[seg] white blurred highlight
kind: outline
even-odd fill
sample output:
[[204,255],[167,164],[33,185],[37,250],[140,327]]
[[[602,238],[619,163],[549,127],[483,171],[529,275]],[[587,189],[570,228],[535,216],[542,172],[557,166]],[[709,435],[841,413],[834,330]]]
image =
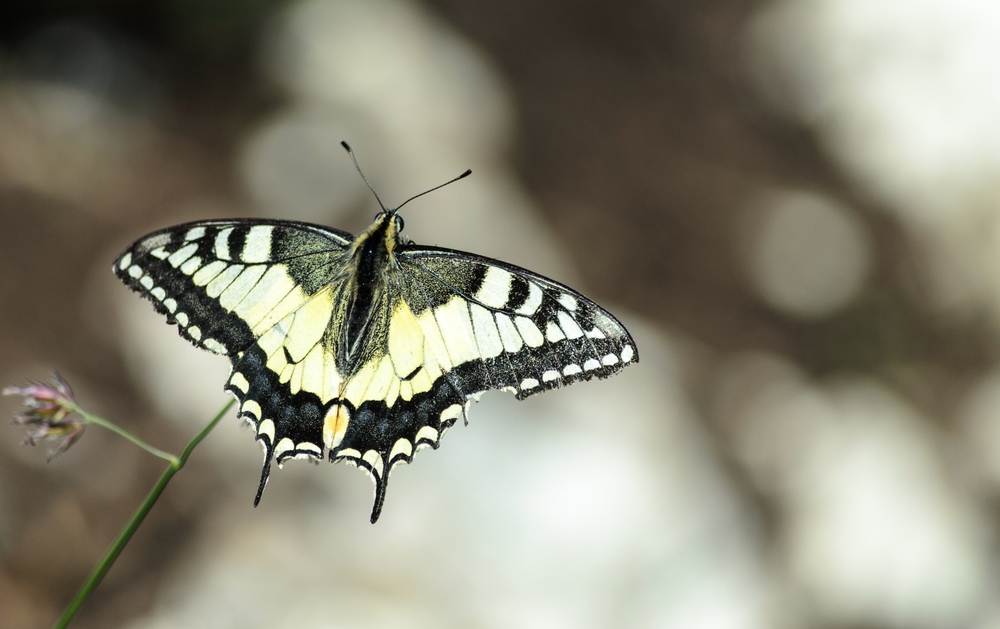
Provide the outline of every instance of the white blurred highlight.
[[753,241],[748,244],[751,272],[755,287],[763,299],[773,307],[792,314],[807,317],[828,315],[848,303],[860,289],[869,271],[871,256],[870,238],[864,225],[850,209],[820,195],[798,191],[783,191],[768,195],[754,214],[755,224],[750,231]]
[[294,5],[272,40],[268,58],[272,79],[305,102],[322,102],[362,112],[384,124],[394,144],[403,144],[405,152],[419,151],[421,143],[448,145],[478,159],[502,153],[511,129],[513,111],[508,95],[494,70],[478,50],[416,4],[398,0],[311,0]]
[[339,142],[354,135],[350,126],[330,115],[289,112],[270,120],[249,137],[244,146],[240,165],[244,183],[262,216],[288,218],[323,223],[341,218],[363,200],[368,191],[356,185],[360,179]]
[[975,488],[989,495],[1000,493],[1000,370],[995,369],[979,379],[965,395],[958,414],[958,424],[961,430],[959,446],[963,452],[967,452],[969,456],[964,459],[965,471]]
[[407,236],[419,243],[449,246],[513,262],[565,281],[574,279],[561,255],[561,248],[506,163],[505,154],[513,127],[513,106],[502,79],[482,52],[418,5],[400,0],[310,0],[292,5],[276,23],[267,42],[265,60],[274,81],[292,96],[292,105],[277,114],[246,143],[241,160],[242,179],[260,214],[334,224],[358,199],[376,205],[339,144],[342,139],[350,142],[364,171],[386,205],[391,207],[472,167],[473,176],[407,205]]
[[794,367],[774,356],[752,355],[734,359],[723,378],[723,395],[736,415],[730,418],[737,453],[760,489],[778,500],[785,529],[782,538],[789,574],[825,622],[931,628],[961,626],[977,613],[988,577],[986,524],[972,502],[944,474],[942,455],[934,446],[941,441],[925,418],[883,387],[863,380],[818,387],[809,384]]
[[989,308],[1000,320],[1000,116],[1000,4],[986,0],[779,0],[760,12],[749,24],[750,66],[756,83],[769,103],[814,127],[826,148],[868,193],[895,213],[930,256],[931,296],[941,309],[965,311]]

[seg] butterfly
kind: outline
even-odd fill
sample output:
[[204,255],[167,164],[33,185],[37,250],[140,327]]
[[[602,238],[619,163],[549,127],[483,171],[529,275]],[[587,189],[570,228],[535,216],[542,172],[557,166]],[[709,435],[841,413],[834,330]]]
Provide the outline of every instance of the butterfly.
[[[519,399],[581,380],[610,377],[638,359],[635,343],[623,325],[608,312],[570,287],[514,265],[452,249],[414,244],[402,236],[404,224],[398,210],[413,199],[469,175],[468,171],[389,210],[372,190],[382,209],[368,228],[358,236],[333,228],[296,221],[255,219],[197,221],[160,230],[138,239],[115,260],[114,272],[131,289],[143,295],[195,346],[230,358],[232,370],[224,388],[239,401],[239,416],[251,425],[266,454],[254,505],[259,504],[274,459],[279,466],[291,458],[343,461],[365,470],[375,482],[372,524],[380,515],[391,470],[425,447],[437,448],[443,435],[487,389],[510,391]],[[369,187],[349,145],[342,143]]]

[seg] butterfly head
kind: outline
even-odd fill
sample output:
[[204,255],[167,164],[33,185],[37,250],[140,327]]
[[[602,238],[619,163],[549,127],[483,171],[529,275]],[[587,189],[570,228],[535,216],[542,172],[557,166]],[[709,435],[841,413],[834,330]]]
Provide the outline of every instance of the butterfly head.
[[389,237],[398,236],[402,233],[405,224],[403,218],[397,212],[399,208],[390,210],[383,210],[376,215],[376,222],[380,221],[384,221],[387,232]]
[[402,232],[404,228],[404,219],[397,213],[398,208],[395,209],[382,211],[376,218],[376,225],[381,224],[384,231],[384,237],[386,245],[391,252],[394,247],[399,244],[405,244],[409,241],[402,236]]

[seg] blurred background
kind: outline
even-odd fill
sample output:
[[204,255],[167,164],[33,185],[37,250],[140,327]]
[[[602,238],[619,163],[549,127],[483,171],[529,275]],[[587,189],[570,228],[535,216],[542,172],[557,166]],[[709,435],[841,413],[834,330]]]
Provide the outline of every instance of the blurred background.
[[[323,223],[358,232],[378,209],[338,143],[348,139],[380,196],[391,205],[471,168],[475,175],[407,206],[406,225],[412,239],[496,256],[573,284],[620,316],[635,336],[643,361],[617,377],[518,401],[490,393],[442,443],[395,472],[380,522],[370,526],[371,483],[353,468],[293,461],[274,474],[259,508],[253,509],[262,452],[233,417],[219,425],[173,482],[75,624],[82,628],[596,628],[767,629],[1000,628],[1000,115],[1000,5],[984,0],[446,1],[442,0],[7,0],[0,5],[0,384],[19,384],[59,369],[84,405],[174,453],[223,405],[227,361],[195,350],[111,275],[111,261],[128,243],[157,227],[209,217],[267,216]],[[22,429],[0,428],[0,628],[49,627],[161,472],[163,463],[96,427],[49,465],[45,448],[21,447]],[[17,399],[4,398],[2,415],[17,412]]]

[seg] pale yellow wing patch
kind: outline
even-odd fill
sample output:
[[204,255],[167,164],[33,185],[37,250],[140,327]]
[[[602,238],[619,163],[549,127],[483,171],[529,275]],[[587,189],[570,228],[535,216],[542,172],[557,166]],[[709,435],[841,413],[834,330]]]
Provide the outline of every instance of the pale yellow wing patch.
[[383,401],[391,408],[399,398],[409,402],[413,395],[430,390],[433,383],[443,372],[441,358],[446,356],[440,330],[434,325],[425,327],[406,302],[400,298],[396,303],[388,324],[387,344],[383,353],[379,354],[362,367],[356,375],[349,379],[344,388],[343,398],[351,402],[356,408],[366,401],[373,400]]
[[332,290],[329,286],[308,297],[295,286],[284,295],[278,290],[268,292],[273,306],[263,314],[255,329],[263,328],[265,323],[271,323],[257,341],[267,357],[266,367],[279,375],[279,381],[288,384],[291,394],[304,390],[316,394],[323,403],[339,397],[342,380],[336,368],[336,357],[322,342],[332,318],[334,305]]
[[412,372],[426,362],[425,339],[423,331],[416,317],[405,300],[400,299],[390,319],[387,347],[396,375],[404,377]]

